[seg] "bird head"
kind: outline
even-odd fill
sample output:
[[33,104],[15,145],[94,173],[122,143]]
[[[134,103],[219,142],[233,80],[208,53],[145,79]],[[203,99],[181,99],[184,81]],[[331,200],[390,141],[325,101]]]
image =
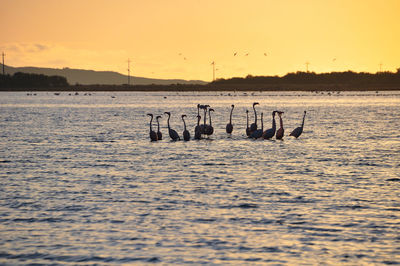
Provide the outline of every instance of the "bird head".
[[162,118],[162,116],[156,116],[156,119],[158,119]]
[[180,116],[183,118],[187,116],[185,115]]
[[170,112],[163,112],[166,114],[169,116],[170,116]]
[[232,103],[231,107],[234,108],[234,105]]
[[306,114],[306,111],[304,111],[304,114]]
[[153,117],[153,114],[148,113],[147,115]]
[[214,109],[210,108],[209,111],[209,112],[213,111],[214,113]]
[[254,102],[253,104],[253,108],[255,105],[259,105],[259,103],[258,102]]
[[246,113],[248,113],[249,112],[246,108]]

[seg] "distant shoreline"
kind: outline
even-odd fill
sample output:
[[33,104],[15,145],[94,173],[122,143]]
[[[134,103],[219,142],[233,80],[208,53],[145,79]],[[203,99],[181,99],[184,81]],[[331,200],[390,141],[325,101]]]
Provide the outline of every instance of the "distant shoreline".
[[266,85],[260,84],[258,85],[254,84],[226,85],[222,86],[209,84],[208,85],[184,84],[173,84],[171,85],[135,85],[131,86],[121,85],[79,85],[63,87],[50,87],[35,88],[31,87],[21,88],[0,88],[0,91],[9,92],[42,91],[50,91],[59,92],[63,91],[68,92],[77,92],[81,91],[90,92],[130,92],[177,92],[228,91],[269,91],[274,92],[297,91],[377,91],[400,91],[400,86],[377,85],[365,86],[351,87],[348,85],[342,85],[334,84],[330,85],[322,84],[320,85],[316,84],[304,85],[288,84]]

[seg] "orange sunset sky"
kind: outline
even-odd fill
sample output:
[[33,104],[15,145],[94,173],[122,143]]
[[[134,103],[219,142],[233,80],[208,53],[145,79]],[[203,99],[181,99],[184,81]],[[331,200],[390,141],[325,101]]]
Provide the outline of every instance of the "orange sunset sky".
[[310,62],[308,70],[318,72],[341,71],[349,70],[373,72],[380,71],[394,71],[400,67],[400,0],[279,0],[148,0],[0,0],[0,52],[6,52],[5,63],[11,66],[32,66],[60,68],[64,67],[114,71],[127,74],[127,59],[131,60],[131,75],[155,78],[201,79],[207,81],[212,80],[212,61],[216,62],[216,76],[224,78],[250,75],[279,75],[306,69],[306,62]]

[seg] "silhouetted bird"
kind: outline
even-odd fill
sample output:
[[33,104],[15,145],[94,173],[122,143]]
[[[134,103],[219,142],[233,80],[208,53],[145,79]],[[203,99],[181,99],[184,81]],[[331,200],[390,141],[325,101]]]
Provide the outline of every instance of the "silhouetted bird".
[[260,103],[257,102],[253,103],[253,108],[255,117],[255,121],[252,125],[251,123],[250,130],[250,132],[255,132],[253,131],[257,130],[257,115],[255,107],[255,105],[260,105],[258,104]]
[[248,112],[249,112],[246,108],[246,115],[247,119],[246,120],[247,124],[246,129],[246,134],[249,138],[250,137],[251,131],[249,125],[249,119]]
[[266,139],[271,139],[275,134],[276,130],[275,113],[278,111],[273,111],[272,114],[272,128],[267,130],[263,133],[263,138]]
[[277,130],[276,135],[276,139],[283,139],[284,134],[284,130],[283,125],[282,117],[281,117],[284,112],[282,112],[278,111],[278,115],[280,120],[280,128]]
[[194,139],[201,139],[201,133],[202,135],[200,124],[201,116],[199,115],[197,115],[197,127],[196,125],[195,130]]
[[161,116],[156,116],[157,126],[157,134],[158,140],[162,140],[162,133],[160,131],[159,118],[160,120]]
[[231,134],[233,130],[232,119],[232,115],[234,107],[234,105],[231,105],[232,108],[230,114],[230,118],[229,122],[226,126],[226,132],[229,134]]
[[302,134],[303,130],[304,124],[306,113],[306,111],[304,111],[303,119],[302,122],[301,126],[296,128],[291,132],[289,136],[295,136],[293,137],[297,138]]
[[209,123],[211,124],[207,125],[206,124],[205,130],[205,134],[209,136],[213,134],[214,130],[213,125],[212,127],[211,111],[215,112],[214,111],[214,109],[210,108],[209,111]]
[[146,114],[151,117],[150,124],[150,129],[149,134],[151,142],[152,141],[156,141],[158,140],[156,132],[153,131],[152,128],[153,114]]
[[171,116],[170,112],[166,112],[164,113],[168,115],[168,119],[167,122],[169,135],[170,137],[173,141],[180,140],[180,138],[177,132],[174,130],[170,128],[170,116]]
[[190,134],[186,127],[186,124],[184,118],[185,117],[187,116],[185,115],[180,116],[182,117],[182,122],[183,120],[184,126],[183,137],[185,141],[189,141],[190,139]]
[[263,113],[261,113],[261,129],[256,130],[251,133],[251,137],[257,139],[262,137],[263,135]]

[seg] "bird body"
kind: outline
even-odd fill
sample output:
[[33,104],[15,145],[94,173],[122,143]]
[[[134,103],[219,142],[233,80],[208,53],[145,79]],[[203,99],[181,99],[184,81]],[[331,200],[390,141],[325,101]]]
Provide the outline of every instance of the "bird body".
[[301,126],[296,128],[291,132],[289,136],[295,136],[293,137],[297,138],[302,134],[303,130],[304,124],[306,113],[306,111],[304,111],[303,120],[302,119],[302,124]]
[[160,131],[159,118],[161,118],[161,116],[157,116],[156,118],[157,124],[157,136],[158,140],[162,140],[162,133]]
[[276,135],[276,139],[283,139],[284,133],[283,123],[281,115],[284,113],[282,112],[278,112],[278,114],[280,121],[280,128],[277,130]]
[[272,128],[265,131],[262,135],[264,139],[271,139],[275,134],[276,130],[275,113],[278,111],[273,111],[272,114]]
[[230,120],[228,124],[226,126],[226,132],[229,134],[231,134],[233,130],[232,119],[232,115],[234,107],[234,105],[230,106],[232,107],[230,114]]
[[151,117],[150,124],[150,129],[149,134],[151,142],[152,141],[157,141],[158,139],[156,132],[152,130],[152,124],[153,118],[153,114],[146,114]]
[[170,114],[171,116],[170,112],[166,112],[164,113],[168,115],[168,119],[167,122],[169,135],[170,137],[173,141],[180,140],[180,138],[177,132],[174,130],[170,128]]
[[184,126],[183,137],[185,141],[189,141],[190,139],[190,134],[188,130],[186,128],[186,124],[184,118],[185,116],[186,118],[186,115],[182,115],[182,120],[184,124]]
[[256,130],[251,133],[251,137],[257,139],[262,137],[263,135],[263,113],[261,113],[261,129]]

